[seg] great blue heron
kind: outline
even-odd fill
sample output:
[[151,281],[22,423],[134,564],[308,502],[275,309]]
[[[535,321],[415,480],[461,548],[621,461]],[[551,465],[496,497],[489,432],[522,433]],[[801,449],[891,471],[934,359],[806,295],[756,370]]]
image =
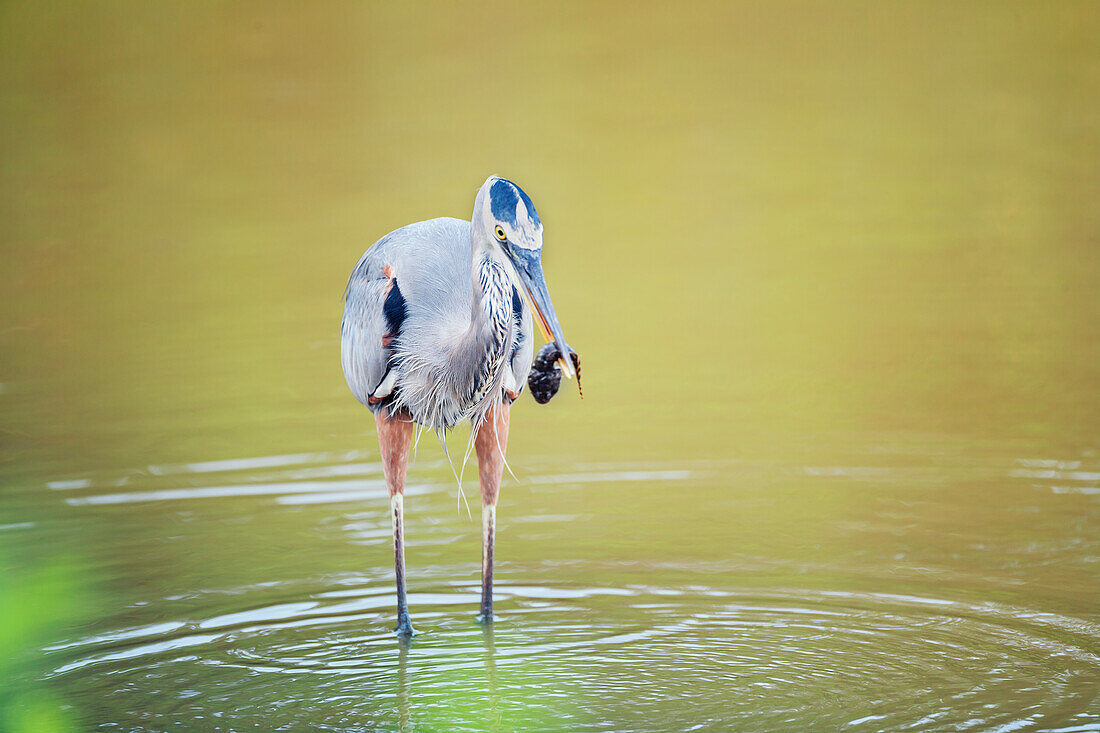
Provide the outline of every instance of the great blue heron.
[[481,619],[491,621],[496,504],[505,460],[511,402],[520,394],[531,370],[534,352],[532,314],[537,320],[552,358],[540,360],[560,378],[554,358],[569,377],[580,363],[565,339],[548,292],[541,265],[543,227],[531,199],[513,182],[491,175],[477,192],[471,221],[442,217],[401,227],[376,241],[358,261],[347,284],[341,334],[341,358],[346,381],[356,398],[374,412],[386,482],[391,499],[397,593],[398,635],[414,634],[408,612],[404,561],[403,494],[414,424],[441,434],[469,420],[478,458],[483,523]]

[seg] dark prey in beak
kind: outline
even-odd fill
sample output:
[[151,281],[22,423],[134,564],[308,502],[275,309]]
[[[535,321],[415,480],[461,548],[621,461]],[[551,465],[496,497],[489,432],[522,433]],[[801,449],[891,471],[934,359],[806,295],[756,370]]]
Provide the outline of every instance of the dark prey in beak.
[[[555,342],[549,342],[542,347],[533,362],[527,381],[533,397],[540,404],[545,404],[553,398],[559,389],[562,377],[562,372],[558,362],[562,355],[560,350]],[[570,348],[570,356],[576,372],[579,393],[583,396],[580,384],[580,364],[579,355]]]

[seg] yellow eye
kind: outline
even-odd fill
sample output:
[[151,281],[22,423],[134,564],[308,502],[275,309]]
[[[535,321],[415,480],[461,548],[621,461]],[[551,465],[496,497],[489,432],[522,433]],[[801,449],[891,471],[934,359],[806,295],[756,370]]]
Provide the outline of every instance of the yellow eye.
[[501,241],[506,241],[506,234],[502,227],[498,225],[495,229],[495,233],[497,238]]

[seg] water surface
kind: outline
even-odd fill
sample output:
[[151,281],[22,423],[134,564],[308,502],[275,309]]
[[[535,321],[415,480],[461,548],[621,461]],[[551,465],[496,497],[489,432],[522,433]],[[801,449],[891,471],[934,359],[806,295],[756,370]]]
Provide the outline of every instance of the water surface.
[[[46,694],[83,728],[109,730],[810,730],[1100,730],[1100,206],[1100,17],[1086,4],[887,6],[747,5],[451,8],[89,5],[72,8],[10,3],[0,9],[0,534],[4,675],[11,679],[0,705],[12,710]],[[388,506],[370,417],[347,392],[338,363],[339,298],[349,270],[372,240],[409,220],[468,214],[476,188],[491,171],[514,178],[534,197],[545,225],[546,271],[567,336],[584,357],[585,399],[566,388],[549,406],[518,403],[499,513],[497,623],[477,625],[480,522],[467,516],[441,447],[425,435],[409,475],[407,540],[415,640],[396,641]]]

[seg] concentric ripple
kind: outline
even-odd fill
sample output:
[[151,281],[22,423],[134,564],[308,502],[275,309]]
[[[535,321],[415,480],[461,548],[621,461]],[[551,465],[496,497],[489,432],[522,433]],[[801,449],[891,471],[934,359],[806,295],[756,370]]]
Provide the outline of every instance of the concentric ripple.
[[[614,588],[505,584],[498,589],[499,620],[488,628],[474,623],[477,587],[444,583],[457,569],[437,566],[411,599],[420,635],[403,645],[390,632],[393,599],[387,583],[354,576],[290,584],[240,595],[241,610],[102,634],[50,650],[60,660],[54,675],[78,687],[92,680],[114,680],[104,706],[136,711],[122,726],[185,730],[193,720],[204,720],[215,729],[240,729],[262,720],[273,729],[306,726],[331,730],[446,726],[453,729],[534,728],[668,730],[743,724],[761,730],[811,722],[830,729],[989,729],[1037,728],[1081,714],[1079,730],[1100,729],[1095,709],[1100,672],[1100,627],[1089,621],[990,603],[972,604],[915,596],[829,591],[679,588],[626,585]],[[152,694],[166,703],[154,712],[126,702]]]

